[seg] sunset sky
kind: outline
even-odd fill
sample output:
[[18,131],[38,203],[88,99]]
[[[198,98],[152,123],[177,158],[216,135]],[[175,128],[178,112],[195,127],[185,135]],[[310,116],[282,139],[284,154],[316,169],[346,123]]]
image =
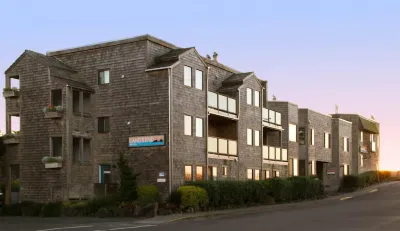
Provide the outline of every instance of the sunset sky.
[[[54,50],[146,34],[150,34],[182,47],[195,46],[201,55],[211,54],[214,50],[219,53],[219,61],[243,72],[254,71],[258,77],[269,81],[269,97],[276,96],[278,100],[292,101],[303,108],[308,108],[328,114],[335,112],[335,104],[339,105],[339,113],[357,113],[369,118],[372,114],[381,124],[381,169],[400,170],[400,159],[396,143],[400,121],[398,117],[400,106],[400,1],[392,0],[379,1],[351,0],[319,1],[315,0],[245,1],[188,1],[116,1],[22,1],[0,0],[0,70],[2,74],[26,48],[42,53]],[[4,98],[0,102],[0,130],[4,132],[5,128]],[[0,86],[5,87],[3,77]]]

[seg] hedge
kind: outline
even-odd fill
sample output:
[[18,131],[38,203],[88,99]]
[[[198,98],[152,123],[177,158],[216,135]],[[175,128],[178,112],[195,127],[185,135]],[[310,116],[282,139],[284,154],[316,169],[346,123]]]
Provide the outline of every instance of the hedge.
[[202,188],[194,186],[188,186],[182,186],[177,189],[177,191],[180,195],[180,207],[183,209],[191,209],[195,210],[207,208],[208,204],[208,196],[206,190]]
[[[388,180],[391,176],[391,173],[387,171],[370,171],[355,175],[349,175],[343,176],[343,177],[340,184],[339,191],[344,192],[352,192],[359,189],[364,188],[371,185],[379,182]],[[379,180],[378,178],[379,175]]]
[[229,180],[221,181],[206,181],[188,182],[187,186],[194,186],[202,188],[207,192],[209,200],[209,208],[224,208],[239,207],[247,205],[262,204],[269,204],[275,201],[280,202],[286,202],[294,200],[314,199],[324,196],[324,189],[321,181],[308,177],[292,177],[287,179],[276,178],[260,181],[255,181],[251,180],[247,181],[233,181]]
[[152,203],[157,202],[160,200],[160,196],[158,188],[154,185],[144,185],[138,187],[138,204],[142,206],[145,206]]

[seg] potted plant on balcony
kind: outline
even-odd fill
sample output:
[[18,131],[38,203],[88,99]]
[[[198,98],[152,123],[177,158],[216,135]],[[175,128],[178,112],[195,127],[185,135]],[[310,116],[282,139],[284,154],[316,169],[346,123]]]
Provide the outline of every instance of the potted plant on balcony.
[[8,134],[6,134],[2,136],[4,144],[18,144],[19,142],[19,138],[20,132],[18,131],[13,131],[12,133]]
[[11,97],[15,97],[19,95],[19,89],[15,87],[9,88],[11,87],[6,87],[4,88],[3,89],[3,97],[7,98]]
[[42,163],[46,164],[45,165],[45,168],[60,168],[62,167],[62,163],[64,159],[63,157],[59,156],[53,157],[55,156],[44,156],[42,159]]
[[49,105],[45,107],[44,106],[43,111],[45,115],[45,118],[58,118],[62,117],[63,109],[63,108],[64,107],[60,106]]

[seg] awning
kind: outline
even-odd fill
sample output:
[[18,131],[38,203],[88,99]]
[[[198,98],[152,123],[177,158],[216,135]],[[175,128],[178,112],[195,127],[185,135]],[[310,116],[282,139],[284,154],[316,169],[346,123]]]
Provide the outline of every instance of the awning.
[[360,121],[362,129],[363,129],[375,134],[379,134],[379,129],[377,123],[375,123],[369,120],[362,118],[360,118]]

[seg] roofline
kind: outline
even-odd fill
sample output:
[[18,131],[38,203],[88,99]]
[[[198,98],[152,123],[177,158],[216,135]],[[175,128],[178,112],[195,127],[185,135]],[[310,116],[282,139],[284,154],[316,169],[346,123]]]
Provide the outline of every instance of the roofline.
[[201,56],[206,64],[207,64],[217,67],[234,74],[238,74],[241,73],[241,72],[225,65],[216,61],[212,60],[209,59],[202,56]]
[[50,56],[66,54],[85,51],[89,50],[96,49],[113,46],[129,43],[130,43],[147,40],[158,44],[171,49],[175,49],[180,48],[170,43],[163,40],[157,38],[148,34],[144,34],[146,35],[142,35],[134,37],[116,40],[107,41],[98,43],[93,43],[93,44],[75,47],[63,49],[62,50],[50,51],[46,52],[46,55]]
[[322,113],[308,108],[299,108],[299,110],[305,110],[313,112],[318,114],[332,118],[332,115]]
[[169,66],[155,68],[145,69],[145,72],[149,72],[154,71],[167,69],[172,68],[179,64],[181,62],[179,61],[176,62]]
[[344,115],[353,116],[357,116],[364,119],[369,120],[371,122],[379,124],[379,122],[375,120],[373,120],[369,118],[367,118],[359,114],[350,114],[340,113],[337,113],[333,114],[330,115]]
[[268,100],[267,104],[270,103],[285,103],[297,106],[298,108],[298,104],[293,103],[289,101],[280,101],[272,100]]
[[[244,79],[243,77],[243,82],[247,79],[253,76],[257,81],[257,82],[262,89],[264,89],[264,85],[263,87],[259,80],[257,76],[256,76],[254,72],[247,72],[248,74]],[[244,85],[242,84],[239,88],[243,87]],[[245,71],[244,73],[246,73]]]
[[352,122],[341,118],[332,118],[332,120],[337,120],[350,124],[354,124]]

